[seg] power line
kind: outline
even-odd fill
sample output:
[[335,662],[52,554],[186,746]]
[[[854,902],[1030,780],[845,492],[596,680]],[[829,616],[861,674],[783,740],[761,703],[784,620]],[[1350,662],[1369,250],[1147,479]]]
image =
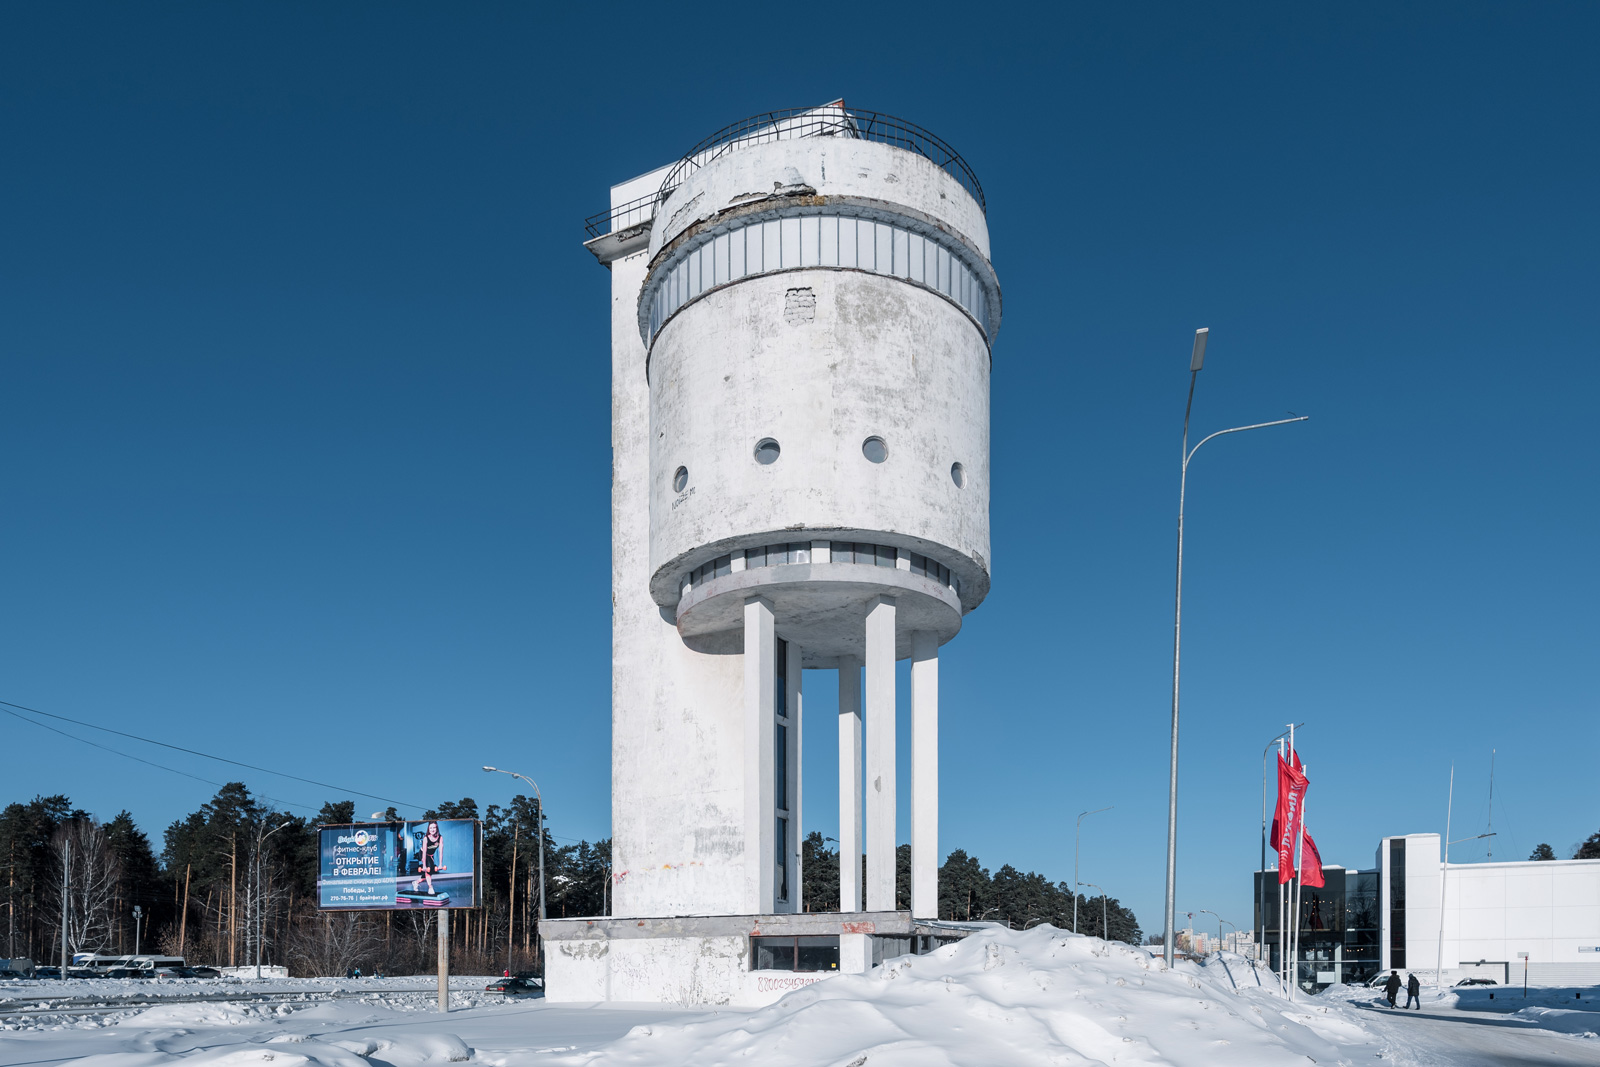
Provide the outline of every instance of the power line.
[[[44,712],[40,710],[6,701],[0,701],[0,705],[62,721],[143,742],[149,744],[276,776],[293,780],[338,792],[360,796],[390,804],[425,810],[426,806],[420,805],[410,802],[349,789],[328,783],[291,774],[214,755],[86,722],[65,716]],[[181,774],[186,772],[176,771]]]
[[[379,796],[246,763],[155,740],[10,702],[0,700],[0,710],[20,720],[110,753],[220,788],[224,784],[136,756],[63,731],[46,723],[38,722],[9,709],[15,709],[169,749],[313,785],[340,793],[346,793],[421,811],[432,810],[430,806]],[[257,795],[274,802],[309,811],[320,810],[311,806],[270,796],[258,791]],[[579,840],[546,832],[547,837],[571,842]]]
[[[69,733],[52,726],[26,717],[7,707],[0,707],[1,711],[20,720],[98,749],[153,767],[221,788],[224,784],[164,765],[156,763]],[[263,793],[258,795],[278,803],[313,811],[317,810],[309,806],[269,796]],[[0,705],[8,703],[0,701]]]

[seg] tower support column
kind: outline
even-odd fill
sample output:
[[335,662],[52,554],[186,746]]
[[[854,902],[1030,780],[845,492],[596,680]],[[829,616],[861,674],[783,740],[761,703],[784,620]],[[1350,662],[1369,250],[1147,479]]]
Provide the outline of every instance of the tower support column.
[[775,798],[786,829],[774,847],[786,849],[786,855],[776,876],[786,891],[779,896],[782,902],[777,910],[798,913],[804,911],[802,857],[802,804],[803,788],[802,767],[803,677],[802,650],[794,641],[779,641],[776,645],[785,657],[785,690],[782,716],[778,727],[786,732],[783,754],[785,765],[782,775],[785,785],[784,794]]
[[840,911],[853,912],[862,910],[861,883],[862,726],[861,705],[861,662],[855,656],[841,656],[839,662],[839,811]]
[[895,731],[896,678],[895,671],[896,602],[892,597],[879,596],[869,604],[865,626],[865,800],[866,908],[870,911],[894,911],[896,906]]
[[929,631],[917,631],[912,634],[911,698],[911,913],[914,918],[938,919],[938,635]]
[[744,602],[744,669],[743,702],[745,797],[744,835],[746,888],[744,905],[750,914],[770,914],[775,904],[775,872],[777,855],[774,842],[775,780],[774,754],[776,650],[775,620],[772,602],[760,597],[751,597]]

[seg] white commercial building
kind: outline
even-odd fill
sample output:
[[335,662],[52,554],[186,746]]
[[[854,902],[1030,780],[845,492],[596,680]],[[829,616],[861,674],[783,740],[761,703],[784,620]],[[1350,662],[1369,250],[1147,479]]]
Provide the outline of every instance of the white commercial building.
[[[752,118],[708,138],[675,163],[618,186],[587,247],[611,270],[613,496],[613,917],[545,923],[547,985],[551,999],[753,1003],[839,970],[854,971],[944,932],[938,921],[938,651],[989,593],[989,370],[1001,310],[980,185],[964,161],[939,138],[911,124],[837,103]],[[801,894],[802,728],[838,735],[841,912],[804,915]],[[896,661],[910,659],[910,912],[896,904]],[[814,669],[837,671],[838,723],[806,721],[802,677]]]
[[1482,975],[1502,982],[1521,981],[1525,965],[1531,984],[1600,984],[1600,860],[1442,863],[1440,835],[1429,833],[1386,838],[1380,848],[1382,913],[1385,918],[1381,967],[1421,973],[1442,966],[1448,979]]

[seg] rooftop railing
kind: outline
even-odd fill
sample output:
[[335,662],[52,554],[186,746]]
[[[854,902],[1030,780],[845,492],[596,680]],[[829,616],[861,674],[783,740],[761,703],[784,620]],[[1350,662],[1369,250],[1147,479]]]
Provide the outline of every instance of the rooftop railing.
[[756,114],[721,129],[690,149],[669,172],[657,192],[586,219],[586,230],[593,238],[651,219],[657,206],[696,171],[740,148],[783,140],[825,136],[847,137],[884,143],[921,155],[949,173],[986,212],[985,196],[974,172],[962,157],[941,138],[906,120],[867,110],[848,107],[841,101],[816,107],[789,109]]

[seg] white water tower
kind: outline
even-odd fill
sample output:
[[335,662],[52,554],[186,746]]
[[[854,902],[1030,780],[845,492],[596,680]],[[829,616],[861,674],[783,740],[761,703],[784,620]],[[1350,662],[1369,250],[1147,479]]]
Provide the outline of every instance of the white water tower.
[[[682,917],[740,917],[730,930],[800,912],[801,730],[823,728],[803,717],[802,669],[838,670],[842,912],[827,919],[846,934],[851,915],[895,913],[895,661],[911,659],[911,910],[904,923],[937,918],[938,651],[989,593],[989,377],[1001,306],[978,181],[961,157],[925,129],[839,103],[757,116],[712,135],[674,164],[617,187],[589,248],[612,270],[613,382],[613,915],[692,941]],[[678,951],[641,934],[606,941],[606,999],[657,964],[623,964],[627,952],[661,962]],[[559,969],[563,941],[551,941],[550,965]],[[856,883],[864,850],[867,884]]]

